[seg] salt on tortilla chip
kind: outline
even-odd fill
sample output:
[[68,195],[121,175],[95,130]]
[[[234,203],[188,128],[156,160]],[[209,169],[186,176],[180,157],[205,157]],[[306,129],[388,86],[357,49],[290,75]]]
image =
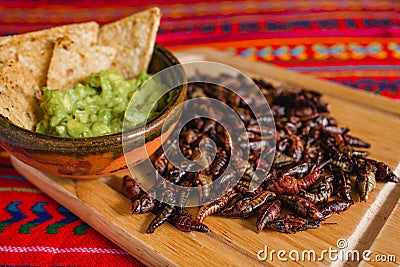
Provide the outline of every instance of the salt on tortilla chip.
[[27,77],[40,87],[46,85],[47,72],[52,54],[54,43],[57,38],[66,36],[78,44],[82,44],[82,46],[89,46],[96,43],[99,29],[99,25],[95,22],[86,22],[88,23],[73,24],[61,26],[39,31],[18,35],[0,38],[0,62],[4,62],[11,60],[23,65],[26,68],[31,70],[31,76]]
[[0,114],[7,118],[15,124],[23,128],[31,130],[35,127],[36,123],[42,115],[38,100],[33,94],[25,94],[26,88],[33,88],[34,86],[29,80],[24,78],[25,76],[30,75],[30,70],[25,68],[24,66],[14,61],[9,61],[3,64],[0,70]]
[[13,122],[30,130],[34,130],[34,126],[38,121],[40,112],[37,99],[41,96],[41,87],[46,85],[47,76],[47,72],[53,50],[54,42],[60,37],[67,36],[72,40],[77,43],[88,46],[96,43],[98,34],[99,26],[96,22],[88,22],[79,24],[72,24],[39,31],[14,36],[0,37],[0,93],[0,103],[1,105],[0,114],[8,118]]
[[156,37],[160,21],[161,15],[160,8],[154,7],[105,25],[100,28],[98,45],[110,46],[116,49],[116,57],[112,63],[112,67],[121,72],[125,79],[134,78],[142,71],[147,70],[149,64],[152,56]]
[[87,47],[82,47],[67,37],[63,37],[56,40],[47,76],[47,88],[52,89],[66,89],[73,86],[76,83],[82,81],[92,73],[100,72],[109,68],[116,54],[116,50],[112,47],[100,46],[96,45]]

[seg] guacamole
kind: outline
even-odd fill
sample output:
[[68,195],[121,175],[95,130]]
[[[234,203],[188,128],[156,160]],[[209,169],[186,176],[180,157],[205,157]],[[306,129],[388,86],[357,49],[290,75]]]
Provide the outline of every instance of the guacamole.
[[[150,75],[144,72],[140,73],[135,79],[127,80],[123,78],[122,74],[113,69],[109,69],[98,73],[92,73],[83,83],[78,83],[66,90],[51,90],[46,88],[42,88],[43,94],[43,100],[40,105],[43,111],[44,115],[43,119],[36,125],[36,132],[63,137],[78,138],[90,137],[107,135],[117,133],[122,131],[125,112],[132,97],[138,90],[142,83],[148,79]],[[130,118],[132,127],[142,124],[146,121],[147,117],[140,114],[150,114],[149,119],[153,118],[161,111],[162,107],[165,103],[165,99],[153,107],[153,102],[159,98],[149,96],[158,94],[150,92],[144,94],[139,100],[146,104],[146,109],[150,106],[154,108],[149,112],[145,113],[146,110],[136,110],[139,114],[133,118]]]

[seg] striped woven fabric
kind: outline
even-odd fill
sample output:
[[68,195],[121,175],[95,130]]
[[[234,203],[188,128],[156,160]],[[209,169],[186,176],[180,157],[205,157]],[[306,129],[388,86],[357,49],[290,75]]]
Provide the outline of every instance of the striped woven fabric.
[[[213,47],[229,54],[239,55],[249,60],[273,63],[294,71],[310,74],[347,85],[357,90],[365,90],[400,101],[400,2],[391,0],[356,0],[316,1],[312,0],[232,1],[176,1],[172,4],[165,0],[144,1],[101,1],[21,0],[21,1],[0,1],[0,34],[5,35],[21,33],[68,23],[96,20],[100,25],[157,4],[162,10],[163,14],[157,41],[173,51],[199,47]],[[137,266],[141,263],[113,244],[66,209],[48,197],[18,174],[11,165],[8,154],[0,149],[0,265],[25,266]]]

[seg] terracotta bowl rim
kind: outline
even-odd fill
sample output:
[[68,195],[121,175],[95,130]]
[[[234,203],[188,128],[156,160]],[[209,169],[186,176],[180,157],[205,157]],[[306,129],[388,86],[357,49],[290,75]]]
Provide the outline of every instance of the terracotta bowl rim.
[[[109,150],[108,146],[115,145],[122,146],[122,132],[109,135],[95,137],[81,138],[70,138],[60,137],[38,133],[21,127],[16,125],[2,115],[0,113],[0,127],[9,127],[10,136],[2,136],[3,142],[8,143],[12,143],[13,146],[21,147],[25,149],[36,149],[55,152],[56,151],[74,151],[85,148],[92,150]],[[150,133],[162,126],[163,123],[168,114],[177,106],[183,102],[186,97],[187,87],[187,77],[182,67],[181,69],[184,79],[184,83],[177,89],[172,101],[164,108],[163,112],[154,119],[148,124],[146,126],[144,131],[139,131],[144,127],[137,127],[124,133],[124,140],[133,140],[142,135]],[[174,55],[164,47],[157,43],[155,43],[154,52],[160,52],[172,66],[180,63]]]

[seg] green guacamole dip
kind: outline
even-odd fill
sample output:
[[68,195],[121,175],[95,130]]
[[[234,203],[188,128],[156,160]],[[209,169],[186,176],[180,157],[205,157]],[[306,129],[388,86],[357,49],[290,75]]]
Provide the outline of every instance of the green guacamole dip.
[[[121,74],[112,68],[98,73],[93,73],[82,83],[78,83],[66,90],[50,90],[46,88],[42,88],[43,94],[43,100],[40,106],[44,113],[44,117],[36,126],[36,132],[63,137],[78,138],[100,136],[117,133],[122,131],[125,111],[132,97],[138,90],[142,83],[148,79],[150,75],[144,72],[140,73],[135,79],[125,80]],[[149,121],[160,113],[167,100],[165,97],[154,106],[150,112],[145,110],[137,110],[138,113],[146,114],[150,114]],[[147,104],[146,107],[153,106],[155,100],[157,100],[157,94],[149,93],[143,94],[139,101]],[[133,127],[142,124],[147,120],[146,116],[139,114],[129,121]]]

